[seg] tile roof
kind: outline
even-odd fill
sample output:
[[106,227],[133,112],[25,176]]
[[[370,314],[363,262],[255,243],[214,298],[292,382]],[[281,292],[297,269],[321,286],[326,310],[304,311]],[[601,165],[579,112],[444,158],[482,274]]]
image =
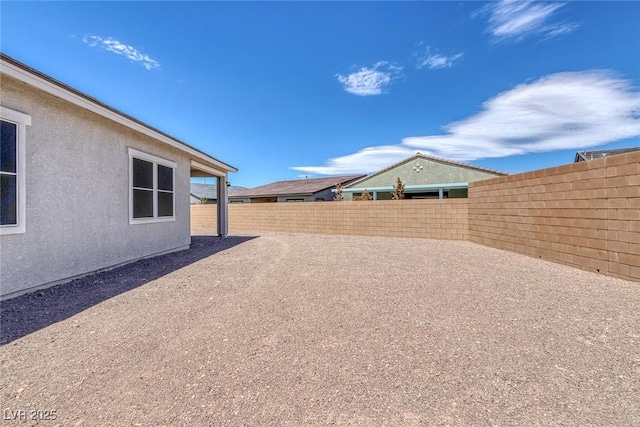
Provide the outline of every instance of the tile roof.
[[640,147],[630,147],[626,148],[603,150],[577,152],[574,162],[590,160],[626,153],[636,151],[640,151]]
[[357,180],[349,184],[350,187],[360,182],[383,173],[401,165],[419,158],[462,167],[492,173],[499,175],[508,175],[508,173],[501,171],[472,165],[467,163],[445,159],[439,157],[428,155],[418,152],[413,156],[391,165],[372,174]]
[[331,188],[339,184],[344,184],[366,176],[364,175],[350,175],[346,176],[335,176],[323,178],[316,178],[295,180],[281,181],[238,192],[230,196],[231,198],[250,197],[263,197],[300,194],[298,195],[309,195],[327,189]]
[[[192,196],[198,199],[202,199],[203,198],[211,200],[217,200],[217,185],[213,184],[191,183],[190,186],[190,192]],[[228,189],[228,194],[233,194],[247,189],[246,187],[236,186],[229,186]]]

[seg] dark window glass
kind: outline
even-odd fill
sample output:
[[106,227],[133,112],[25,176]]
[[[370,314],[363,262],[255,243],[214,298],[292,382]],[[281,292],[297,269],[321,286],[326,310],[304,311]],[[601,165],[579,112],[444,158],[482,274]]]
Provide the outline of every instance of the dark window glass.
[[0,171],[12,173],[16,173],[16,166],[17,160],[16,156],[17,144],[17,125],[13,123],[2,121],[0,131]]
[[133,158],[133,187],[146,188],[153,189],[153,163],[135,158]]
[[173,193],[158,192],[158,217],[169,217],[173,216]]
[[161,190],[173,191],[173,169],[169,167],[158,165],[158,189]]
[[0,175],[0,225],[17,225],[17,177],[13,175]]
[[133,218],[153,218],[153,191],[133,189]]

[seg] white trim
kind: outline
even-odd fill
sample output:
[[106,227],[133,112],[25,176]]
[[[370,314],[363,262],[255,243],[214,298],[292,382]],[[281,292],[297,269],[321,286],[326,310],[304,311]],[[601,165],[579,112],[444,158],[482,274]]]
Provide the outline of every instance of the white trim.
[[31,116],[5,107],[0,107],[0,119],[9,122],[16,124],[17,136],[16,146],[17,166],[16,174],[17,190],[17,225],[6,225],[0,226],[0,235],[22,234],[26,233],[26,140],[26,126],[31,126]]
[[[128,147],[129,163],[129,224],[132,225],[158,223],[175,221],[176,207],[176,175],[177,163],[157,156]],[[152,171],[153,177],[153,190],[145,189],[153,192],[153,217],[149,218],[133,218],[133,193],[134,189],[133,182],[133,160],[134,158],[152,163],[153,167]],[[158,217],[158,192],[171,193],[173,196],[173,215],[169,217]],[[171,192],[164,190],[158,190],[158,165],[168,167],[172,169],[173,179],[173,189]]]
[[32,124],[31,120],[31,116],[5,107],[0,106],[0,115],[3,120],[13,122],[17,124],[21,124],[29,126]]
[[223,163],[218,160],[188,146],[161,133],[91,101],[77,94],[63,88],[43,78],[28,72],[12,64],[5,61],[1,61],[2,67],[2,73],[21,81],[82,108],[95,113],[162,142],[178,149],[215,166],[225,171],[237,172],[237,169]]
[[165,166],[173,168],[177,168],[177,163],[145,152],[140,151],[136,149],[129,147],[128,150],[128,154],[137,158],[151,162],[153,162]]

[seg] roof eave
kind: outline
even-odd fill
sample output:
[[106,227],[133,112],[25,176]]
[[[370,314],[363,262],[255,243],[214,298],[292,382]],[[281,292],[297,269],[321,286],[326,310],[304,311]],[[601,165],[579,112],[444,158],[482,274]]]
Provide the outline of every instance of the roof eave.
[[114,108],[41,72],[26,65],[5,54],[0,52],[0,72],[52,95],[65,100],[75,105],[139,132],[187,153],[218,168],[227,172],[237,172],[238,169],[219,160],[197,149]]

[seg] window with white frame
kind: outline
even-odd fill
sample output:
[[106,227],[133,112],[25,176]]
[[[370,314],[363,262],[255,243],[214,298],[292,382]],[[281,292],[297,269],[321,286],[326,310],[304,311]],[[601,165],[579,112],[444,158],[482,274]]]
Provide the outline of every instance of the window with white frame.
[[154,222],[171,221],[175,219],[175,175],[176,163],[165,159],[130,148],[129,150],[130,164],[130,224]]
[[31,116],[4,107],[0,107],[0,235],[26,233],[26,185],[25,180],[26,158],[26,126],[31,125]]

